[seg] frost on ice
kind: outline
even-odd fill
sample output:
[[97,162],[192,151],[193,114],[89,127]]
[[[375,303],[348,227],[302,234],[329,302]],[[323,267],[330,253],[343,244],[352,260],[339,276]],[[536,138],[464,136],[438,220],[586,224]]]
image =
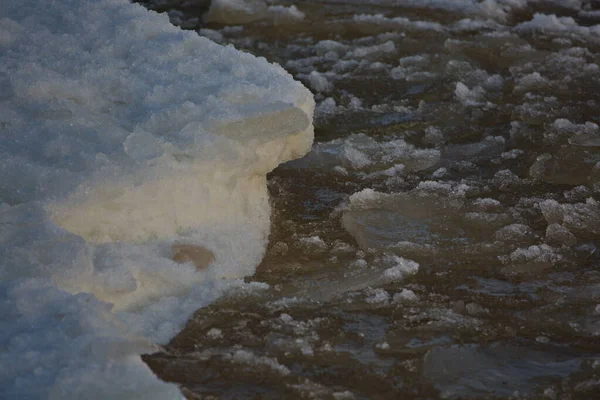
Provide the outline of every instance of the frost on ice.
[[[173,27],[167,18],[121,0],[87,2],[80,0],[28,0],[4,3],[0,27],[0,267],[0,348],[0,366],[0,388],[0,398],[159,398],[180,396],[177,387],[158,381],[138,356],[154,349],[153,342],[164,342],[174,335],[194,310],[215,298],[236,278],[252,273],[263,255],[269,231],[269,208],[265,174],[282,162],[304,155],[312,144],[312,95],[280,67]],[[199,272],[195,263],[209,264]]]

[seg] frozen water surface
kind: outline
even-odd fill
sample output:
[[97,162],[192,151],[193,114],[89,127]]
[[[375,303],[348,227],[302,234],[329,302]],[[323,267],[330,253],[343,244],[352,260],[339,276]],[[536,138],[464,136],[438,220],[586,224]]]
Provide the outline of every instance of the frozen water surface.
[[[252,281],[269,282],[270,288],[257,294],[231,295],[197,312],[188,325],[163,351],[144,358],[159,376],[185,386],[190,397],[329,398],[381,399],[398,398],[590,399],[600,396],[598,285],[598,183],[600,159],[598,151],[599,5],[598,1],[508,0],[349,1],[337,2],[235,2],[262,10],[253,21],[199,20],[195,29],[221,41],[277,62],[312,89],[316,103],[314,146],[307,156],[278,167],[268,178],[274,213],[269,248]],[[284,376],[243,367],[220,356],[199,359],[197,352],[233,352],[240,350],[276,361],[290,371]],[[304,16],[282,24],[266,11],[267,7],[294,7]],[[171,8],[182,11],[184,22],[200,16],[188,2],[171,2]],[[206,339],[213,328],[224,333],[218,340]]]
[[[379,399],[398,398],[590,399],[600,396],[598,287],[599,157],[599,2],[590,0],[476,0],[254,2],[214,2],[213,12],[224,5],[255,10],[252,21],[204,20],[189,2],[147,3],[150,8],[180,10],[182,20],[201,33],[278,63],[313,91],[316,104],[314,145],[308,156],[281,166],[268,176],[274,215],[267,254],[251,281],[268,282],[269,288],[257,294],[232,294],[197,312],[188,325],[163,351],[144,358],[157,374],[188,389],[190,397],[331,398]],[[239,350],[274,361],[290,370],[285,376],[245,369],[227,357],[199,358],[194,354],[205,352],[231,353]],[[292,15],[292,4],[303,18],[288,18],[284,24],[266,9],[276,6]],[[206,336],[211,329],[219,329],[223,337]]]
[[[150,1],[143,5],[167,13],[172,23],[191,30],[183,33],[159,17],[118,1],[82,6],[77,2],[57,2],[78,11],[51,13],[32,1],[6,7],[8,18],[1,20],[0,126],[2,130],[2,239],[3,355],[0,386],[9,397],[128,397],[248,398],[393,399],[477,398],[510,399],[594,399],[600,397],[599,182],[600,4],[595,0],[366,0],[289,2],[276,0]],[[310,147],[313,98],[315,102],[315,143],[307,156],[268,172],[280,163],[301,156]],[[313,97],[282,70],[245,52],[277,63],[314,92]],[[246,53],[217,46],[197,36],[232,45]],[[78,26],[86,33],[79,41],[68,35]],[[252,275],[244,282],[219,279]],[[210,264],[198,273],[194,264]]]
[[265,174],[283,162],[306,154],[313,139],[312,117],[314,105],[311,93],[280,67],[173,26],[168,18],[122,0],[88,2],[76,0],[30,1],[3,4],[0,22],[0,177],[0,304],[0,398],[68,398],[182,398],[178,387],[157,379],[139,355],[157,349],[180,330],[193,311],[215,299],[230,287],[244,285],[238,279],[253,272],[264,254],[271,221]]

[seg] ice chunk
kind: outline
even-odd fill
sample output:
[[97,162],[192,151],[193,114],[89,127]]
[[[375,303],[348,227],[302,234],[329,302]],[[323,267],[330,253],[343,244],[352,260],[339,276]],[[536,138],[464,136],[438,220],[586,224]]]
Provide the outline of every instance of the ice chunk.
[[399,62],[402,67],[425,67],[429,65],[431,61],[430,56],[426,54],[420,55],[408,56],[400,58]]
[[203,17],[204,22],[217,22],[227,24],[242,24],[265,18],[267,14],[267,4],[262,0],[212,0],[209,10]]
[[546,230],[546,239],[550,244],[565,245],[570,246],[576,244],[577,240],[575,236],[566,228],[560,224],[556,223],[552,223],[554,224],[549,224]]
[[360,15],[355,15],[352,20],[359,24],[367,24],[376,26],[385,31],[403,29],[421,31],[443,31],[444,27],[440,24],[436,22],[424,21],[414,21],[403,17],[387,18],[381,14],[370,15],[362,14]]
[[412,7],[420,9],[427,9],[440,10],[470,16],[475,15],[483,17],[487,19],[489,18],[501,21],[506,19],[510,11],[514,10],[518,10],[522,8],[527,4],[527,0],[486,0],[482,1],[470,0],[401,0],[402,7]]
[[455,95],[461,104],[465,106],[481,106],[486,103],[484,103],[485,90],[479,86],[472,89],[469,89],[465,84],[461,82],[457,82],[455,91]]
[[445,167],[441,167],[432,173],[432,177],[436,179],[438,179],[442,178],[447,174],[447,170]]
[[275,25],[279,25],[287,22],[294,21],[299,21],[304,19],[305,15],[302,11],[298,10],[296,6],[292,5],[288,7],[283,6],[279,5],[268,6],[267,10],[269,17],[273,19]]
[[502,258],[505,262],[522,263],[540,263],[553,265],[562,260],[562,255],[557,252],[554,248],[545,244],[540,245],[533,245],[526,248],[520,248],[514,251],[507,257]]
[[278,374],[285,376],[290,374],[291,372],[287,367],[279,363],[276,358],[274,358],[263,356],[255,356],[252,352],[245,350],[234,350],[231,354],[226,355],[225,359],[230,360],[235,363],[251,365],[257,367],[266,367],[272,370]]
[[307,252],[321,252],[328,247],[324,240],[317,236],[313,236],[309,237],[301,237],[298,241],[297,245]]
[[215,42],[220,43],[224,40],[224,37],[222,33],[216,30],[209,29],[205,28],[198,30],[198,33],[203,36],[206,37]]
[[362,58],[375,56],[380,57],[384,54],[391,53],[396,51],[395,43],[391,41],[388,41],[381,44],[370,46],[358,47],[352,50],[346,54],[346,57],[351,58]]
[[443,154],[444,159],[458,160],[465,159],[474,159],[479,157],[488,158],[502,153],[505,148],[505,139],[500,136],[488,136],[479,142],[467,144],[460,144],[450,145],[445,148]]
[[393,295],[393,300],[395,303],[402,302],[409,302],[418,300],[418,296],[411,290],[407,289],[402,289],[402,291]]
[[597,25],[588,27],[578,25],[576,21],[571,17],[558,17],[555,15],[549,15],[538,13],[536,13],[530,21],[524,22],[516,26],[515,30],[520,33],[540,33],[550,35],[563,35],[566,33],[576,34],[589,39],[596,38],[600,32],[600,25]]
[[534,72],[519,78],[514,89],[514,93],[522,93],[544,88],[549,86],[549,82],[545,77],[541,76],[539,72]]
[[319,115],[333,114],[334,113],[340,109],[343,109],[343,107],[338,107],[336,102],[333,98],[329,97],[324,100],[317,106],[316,113]]
[[524,152],[524,151],[520,149],[512,149],[512,150],[505,152],[502,153],[501,156],[503,159],[508,160],[512,160],[518,158],[525,153]]
[[406,259],[402,257],[394,256],[388,256],[389,259],[385,261],[394,265],[390,268],[386,269],[383,274],[384,278],[388,280],[397,280],[402,278],[406,275],[413,274],[417,272],[419,268],[419,264],[411,260]]
[[430,69],[431,59],[429,55],[425,54],[423,55],[408,56],[400,59],[400,66],[391,70],[390,72],[393,79],[404,79],[409,82],[422,81],[435,78],[437,73],[425,70],[428,66]]
[[576,146],[568,145],[563,145],[553,155],[546,153],[539,156],[532,165],[529,172],[532,177],[536,179],[542,179],[550,183],[574,185],[594,185],[600,177],[600,171],[598,162],[600,159],[596,153],[592,151],[584,151]]
[[530,227],[526,225],[520,224],[512,224],[504,227],[499,230],[495,233],[495,238],[502,241],[509,242],[521,243],[525,241],[529,241],[532,239],[533,233]]
[[571,373],[580,368],[581,358],[565,356],[558,352],[549,352],[534,350],[528,348],[495,343],[488,346],[479,346],[470,344],[445,347],[439,346],[428,352],[424,358],[423,374],[434,383],[443,398],[471,398],[491,396],[510,397],[517,391],[523,396],[535,391],[537,382],[544,378],[559,377],[566,378]]
[[502,208],[502,204],[497,200],[490,198],[479,198],[479,199],[474,200],[473,205],[478,208],[485,211],[497,211],[501,209]]
[[368,288],[366,292],[368,296],[365,300],[367,303],[372,304],[379,304],[383,303],[387,304],[389,300],[389,294],[383,289],[382,288],[374,289]]
[[589,147],[596,147],[600,146],[600,130],[597,124],[591,122],[587,122],[583,124],[579,124],[573,123],[567,119],[561,118],[555,120],[550,127],[550,129],[544,134],[544,138],[547,142],[552,143],[564,142],[564,140],[568,138],[568,143],[575,145]]
[[355,400],[355,398],[356,398],[352,392],[348,391],[345,391],[341,392],[334,392],[333,394],[333,398],[336,400]]
[[331,91],[333,87],[331,83],[327,79],[324,75],[316,71],[312,71],[308,77],[309,82],[312,88],[317,92],[327,92]]
[[210,8],[203,16],[204,22],[215,22],[225,24],[245,24],[264,19],[270,19],[276,25],[288,22],[297,21],[304,19],[304,13],[299,10],[293,5],[289,7],[278,5],[268,6],[264,0],[214,0],[210,2]]
[[302,160],[295,161],[292,165],[313,167],[317,165],[324,166],[341,166],[352,169],[359,170],[370,168],[380,168],[403,164],[408,170],[417,171],[432,167],[439,161],[440,151],[436,149],[419,149],[400,138],[379,142],[368,136],[362,134],[352,134],[348,138],[335,140],[315,145],[312,152]]
[[[452,209],[453,202],[460,208],[460,200],[464,195],[465,187],[454,187],[450,184],[444,184],[436,182],[423,182],[412,191],[407,193],[384,194],[368,189],[356,193],[350,196],[348,204],[344,208],[342,218],[342,225],[357,241],[360,246],[365,249],[372,248],[378,249],[395,247],[416,253],[431,252],[427,247],[431,242],[440,243],[463,240],[464,232],[455,225],[448,223],[448,219],[456,217]],[[405,247],[403,242],[411,242]],[[455,229],[448,229],[451,225]]]
[[322,56],[327,54],[333,52],[340,56],[344,54],[349,50],[349,46],[339,42],[332,40],[323,40],[316,43],[315,48],[317,55]]
[[223,335],[221,330],[217,328],[211,328],[206,334],[207,337],[214,340],[223,338]]
[[546,200],[540,203],[540,208],[545,218],[549,224],[560,224],[575,234],[592,233],[596,234],[600,232],[600,207],[596,201],[591,198],[584,203],[566,204],[561,204],[554,200]]
[[434,145],[439,146],[444,143],[445,139],[443,134],[441,130],[437,127],[433,126],[430,126],[425,129],[425,134],[422,140],[424,144],[430,144]]

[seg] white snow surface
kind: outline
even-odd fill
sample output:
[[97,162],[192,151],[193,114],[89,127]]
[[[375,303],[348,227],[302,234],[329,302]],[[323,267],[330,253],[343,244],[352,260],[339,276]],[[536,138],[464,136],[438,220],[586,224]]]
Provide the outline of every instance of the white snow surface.
[[[181,398],[178,387],[158,380],[138,355],[156,350],[156,343],[165,343],[178,332],[192,313],[241,281],[236,279],[252,273],[263,256],[271,223],[265,174],[282,162],[305,155],[313,140],[312,116],[314,105],[311,93],[278,66],[172,26],[166,17],[122,0],[27,0],[3,3],[0,24],[0,268],[0,399]],[[189,262],[175,263],[171,253],[173,244],[207,248],[216,259],[202,271]]]

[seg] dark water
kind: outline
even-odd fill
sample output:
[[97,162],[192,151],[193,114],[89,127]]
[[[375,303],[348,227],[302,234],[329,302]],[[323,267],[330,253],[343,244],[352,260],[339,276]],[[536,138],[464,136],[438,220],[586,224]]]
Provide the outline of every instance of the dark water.
[[309,1],[296,3],[297,10],[266,7],[293,3],[254,3],[246,13],[231,13],[205,24],[200,17],[207,7],[191,1],[154,3],[149,6],[170,12],[173,22],[280,64],[316,93],[315,144],[312,154],[272,171],[269,181],[273,211],[270,247],[256,274],[247,280],[268,283],[264,291],[236,292],[199,311],[163,351],[144,359],[162,379],[179,383],[189,398],[324,399],[428,399],[443,398],[600,399],[600,204],[600,112],[600,10],[594,1],[408,1]]

